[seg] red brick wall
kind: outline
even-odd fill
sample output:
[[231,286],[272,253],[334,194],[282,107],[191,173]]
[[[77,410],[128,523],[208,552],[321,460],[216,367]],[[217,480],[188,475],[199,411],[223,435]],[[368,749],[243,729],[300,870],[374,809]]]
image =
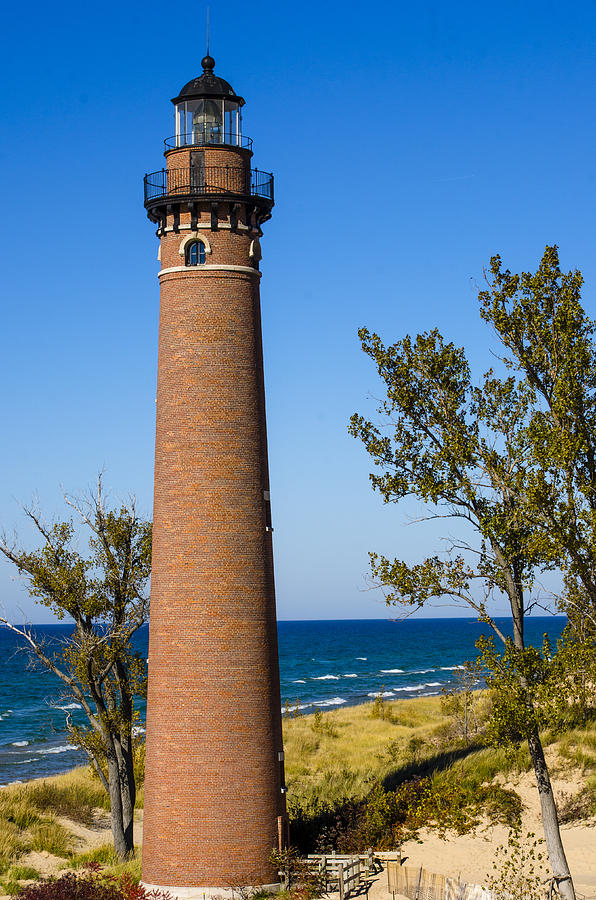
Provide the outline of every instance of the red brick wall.
[[[283,811],[278,756],[282,741],[271,535],[265,530],[264,492],[268,486],[258,275],[196,269],[161,277],[155,481],[153,567],[152,573],[143,862],[143,880],[147,883],[176,886],[227,886],[278,881],[267,857],[277,841],[277,818]],[[249,235],[223,231],[206,233],[213,250],[206,264],[248,265]],[[177,250],[186,232],[162,236],[162,267],[184,264]]]

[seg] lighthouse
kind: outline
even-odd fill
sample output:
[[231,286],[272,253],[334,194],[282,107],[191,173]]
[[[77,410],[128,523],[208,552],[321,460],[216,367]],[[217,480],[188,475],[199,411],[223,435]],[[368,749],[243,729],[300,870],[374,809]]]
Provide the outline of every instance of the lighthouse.
[[175,98],[175,135],[165,140],[165,168],[144,177],[145,207],[159,239],[160,312],[156,420],[153,548],[148,670],[147,741],[142,878],[145,886],[167,889],[180,900],[228,896],[239,886],[273,885],[279,880],[270,860],[271,849],[283,846],[286,829],[280,699],[259,291],[262,229],[274,205],[273,175],[253,168],[252,140],[242,132],[243,100],[224,79],[214,74],[214,59],[208,54],[202,61],[203,74],[187,83]]

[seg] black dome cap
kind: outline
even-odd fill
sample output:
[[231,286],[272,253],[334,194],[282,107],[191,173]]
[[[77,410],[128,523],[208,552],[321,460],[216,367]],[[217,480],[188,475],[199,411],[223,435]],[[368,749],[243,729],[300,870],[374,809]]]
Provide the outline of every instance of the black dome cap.
[[233,100],[243,107],[245,100],[241,97],[236,95],[230,83],[212,73],[216,62],[208,53],[201,61],[203,69],[202,75],[188,82],[182,89],[177,97],[172,99],[173,104],[188,100],[207,98],[222,98]]

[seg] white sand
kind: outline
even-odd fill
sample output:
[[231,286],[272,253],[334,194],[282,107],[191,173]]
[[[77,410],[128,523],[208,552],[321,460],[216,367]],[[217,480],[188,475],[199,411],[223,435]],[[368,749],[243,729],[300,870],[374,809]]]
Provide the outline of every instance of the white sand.
[[[403,845],[402,855],[408,857],[407,866],[422,866],[429,871],[453,877],[460,876],[463,881],[482,884],[491,873],[496,846],[507,844],[508,830],[503,826],[493,826],[485,824],[474,832],[466,835],[449,835],[444,841],[435,833],[424,830],[420,834],[421,843],[410,841]],[[591,898],[596,898],[596,818],[577,824],[563,825],[561,831],[566,854],[577,892]],[[533,832],[539,839],[542,835],[540,806],[534,777],[532,773],[527,773],[504,786],[513,788],[519,795],[524,806],[522,829],[522,835]],[[580,788],[578,783],[559,777],[553,777],[553,786],[556,798],[577,793]]]

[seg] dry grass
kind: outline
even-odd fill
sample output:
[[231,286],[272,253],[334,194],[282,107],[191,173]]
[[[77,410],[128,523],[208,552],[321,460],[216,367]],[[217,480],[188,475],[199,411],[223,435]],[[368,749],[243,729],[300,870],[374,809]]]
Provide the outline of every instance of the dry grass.
[[0,789],[0,893],[14,886],[16,882],[31,877],[31,867],[20,863],[24,855],[30,851],[44,852],[67,860],[72,854],[76,844],[73,832],[58,821],[58,817],[77,823],[87,825],[92,823],[96,807],[105,807],[105,792],[87,769],[76,769],[63,775],[41,780],[36,780],[20,785],[8,786]]
[[436,734],[447,722],[441,711],[440,698],[432,697],[384,703],[386,718],[372,717],[373,704],[367,704],[325,712],[316,717],[323,723],[318,728],[314,714],[284,719],[284,742],[286,754],[286,771],[289,795],[295,799],[319,793],[329,800],[365,796],[373,782],[387,778],[400,766],[415,763],[415,758],[437,752]]
[[[440,697],[385,702],[381,711],[385,717],[373,717],[374,704],[368,704],[284,719],[284,739],[290,804],[303,804],[317,796],[332,803],[343,799],[364,797],[375,782],[381,781],[390,787],[413,775],[431,775],[452,772],[457,778],[470,783],[489,783],[498,775],[527,770],[531,766],[527,752],[522,746],[514,760],[498,750],[481,747],[463,747],[450,741],[450,721],[442,712]],[[111,872],[129,871],[137,878],[140,872],[140,852],[127,864],[117,864],[110,843],[90,849],[77,842],[62,823],[66,820],[89,826],[100,809],[108,808],[107,797],[97,779],[83,768],[55,777],[0,789],[0,890],[31,873],[23,858],[28,851],[37,848],[62,857],[70,868],[94,861],[102,863]],[[570,818],[582,817],[584,810],[596,809],[596,723],[581,729],[573,729],[553,742],[553,756],[562,768],[573,772],[584,787],[584,792],[570,812]],[[142,807],[143,793],[141,785],[136,807]]]

